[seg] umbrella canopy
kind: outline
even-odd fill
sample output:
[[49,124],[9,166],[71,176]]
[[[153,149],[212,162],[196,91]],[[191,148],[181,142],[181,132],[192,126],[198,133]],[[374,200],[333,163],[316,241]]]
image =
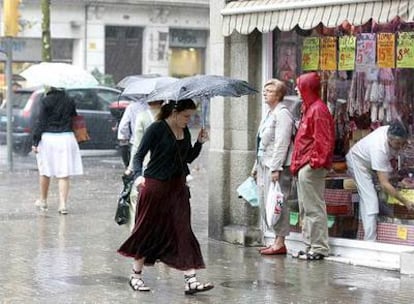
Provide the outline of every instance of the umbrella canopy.
[[204,128],[208,111],[209,101],[213,96],[234,97],[239,97],[245,95],[254,94],[258,92],[258,91],[249,85],[246,81],[217,75],[198,75],[194,76],[183,78],[169,85],[156,89],[147,97],[147,101],[158,100],[176,100],[176,101],[184,99],[200,99],[202,102],[202,127]]
[[121,95],[129,96],[140,95],[148,95],[153,91],[176,82],[179,79],[172,77],[157,77],[153,78],[144,78],[138,79],[132,82],[127,85]]
[[195,76],[183,78],[172,84],[156,89],[148,96],[148,100],[180,100],[190,98],[209,99],[215,96],[221,96],[226,97],[230,96],[235,97],[257,93],[258,91],[249,85],[246,81],[217,75],[197,75]]
[[141,74],[139,75],[130,75],[125,77],[119,81],[116,85],[116,87],[120,89],[124,89],[130,84],[136,81],[137,81],[148,78],[161,77],[161,75],[159,74]]
[[25,87],[50,86],[61,88],[77,88],[97,86],[99,84],[95,77],[87,71],[77,66],[64,63],[57,63],[44,62],[32,65],[19,74],[26,79]]

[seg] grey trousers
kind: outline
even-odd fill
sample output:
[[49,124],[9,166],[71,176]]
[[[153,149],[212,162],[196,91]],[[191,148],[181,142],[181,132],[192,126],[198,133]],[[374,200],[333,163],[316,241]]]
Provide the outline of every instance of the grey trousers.
[[298,193],[298,199],[300,216],[302,223],[302,231],[304,242],[307,246],[306,250],[321,254],[325,256],[329,254],[327,217],[326,206],[324,199],[325,179],[327,174],[327,170],[323,168],[317,169],[312,169],[309,164],[307,164],[299,170],[297,187]]

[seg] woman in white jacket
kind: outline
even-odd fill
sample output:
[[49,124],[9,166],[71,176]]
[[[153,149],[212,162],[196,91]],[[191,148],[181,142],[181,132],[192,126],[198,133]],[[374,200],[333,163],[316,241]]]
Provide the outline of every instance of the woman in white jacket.
[[[288,108],[283,103],[283,99],[286,93],[286,86],[282,81],[275,79],[270,79],[265,83],[263,94],[265,102],[268,106],[268,110],[261,122],[259,128],[257,135],[257,158],[251,174],[256,178],[259,189],[259,196],[261,212],[264,224],[265,222],[266,200],[270,185],[275,182],[279,182],[286,201],[291,185],[291,175],[289,169],[291,156],[293,147],[292,138],[294,127],[294,119]],[[275,239],[272,245],[265,248],[260,249],[260,254],[267,255],[286,254],[285,238],[289,233],[289,211],[286,203],[284,205],[279,219],[272,227],[275,233]]]

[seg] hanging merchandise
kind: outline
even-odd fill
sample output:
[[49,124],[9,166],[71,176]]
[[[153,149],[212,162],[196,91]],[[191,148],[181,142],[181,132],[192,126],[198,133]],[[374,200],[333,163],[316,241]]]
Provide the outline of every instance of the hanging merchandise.
[[392,69],[390,68],[383,68],[385,69],[380,69],[378,77],[381,90],[384,94],[382,106],[384,113],[379,112],[379,121],[384,121],[389,123],[394,119],[396,119],[398,115],[395,111],[395,81]]

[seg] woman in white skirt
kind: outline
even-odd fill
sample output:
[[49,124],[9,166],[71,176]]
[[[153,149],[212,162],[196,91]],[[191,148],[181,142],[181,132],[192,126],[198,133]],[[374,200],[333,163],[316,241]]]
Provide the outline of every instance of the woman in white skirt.
[[59,205],[58,212],[61,214],[68,214],[67,203],[69,188],[69,177],[75,175],[79,175],[83,174],[83,169],[79,147],[72,130],[72,118],[77,115],[75,103],[66,93],[63,89],[51,88],[46,91],[46,95],[40,100],[39,111],[39,116],[34,126],[32,151],[36,154],[38,168],[39,172],[40,197],[34,204],[44,212],[48,209],[47,199],[51,176],[58,178],[59,198]]

